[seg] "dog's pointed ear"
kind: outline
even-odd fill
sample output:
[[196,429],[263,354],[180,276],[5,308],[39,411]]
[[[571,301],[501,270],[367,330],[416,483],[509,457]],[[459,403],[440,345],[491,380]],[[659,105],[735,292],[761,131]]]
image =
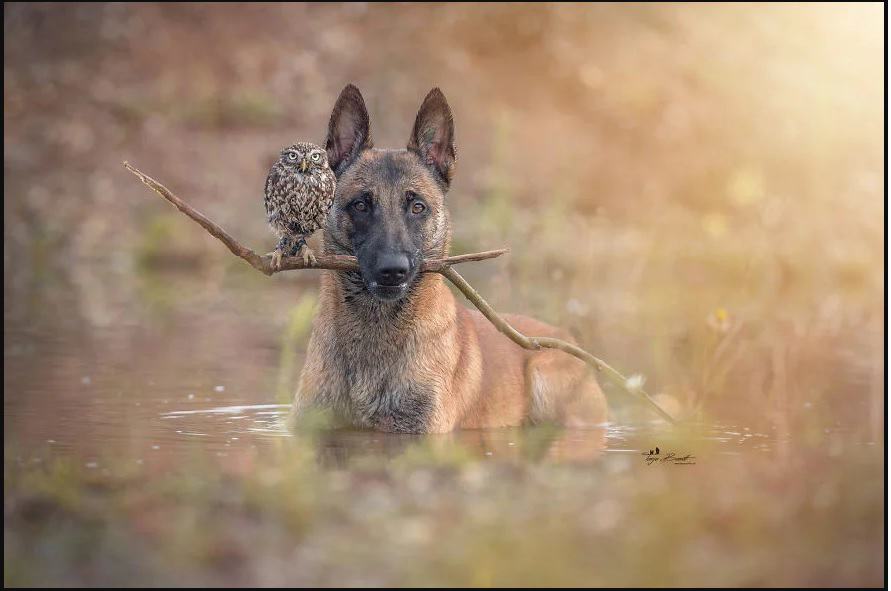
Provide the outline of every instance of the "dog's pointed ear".
[[359,90],[355,85],[349,84],[341,92],[334,106],[329,123],[326,147],[329,165],[338,177],[362,150],[373,148],[373,142],[371,137],[369,117],[364,100]]
[[456,160],[456,148],[454,138],[454,125],[451,111],[445,97],[439,88],[433,88],[424,100],[418,112],[412,133],[407,146],[408,150],[418,154],[422,161],[434,171],[447,187],[451,181]]

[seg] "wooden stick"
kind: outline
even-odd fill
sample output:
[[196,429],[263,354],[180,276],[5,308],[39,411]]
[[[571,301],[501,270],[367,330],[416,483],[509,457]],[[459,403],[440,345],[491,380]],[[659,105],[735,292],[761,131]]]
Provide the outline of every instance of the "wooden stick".
[[[273,269],[271,255],[259,255],[240,243],[221,227],[209,218],[178,197],[161,183],[132,166],[127,162],[123,162],[124,167],[136,176],[146,185],[188,217],[200,225],[210,234],[222,242],[235,255],[244,260],[253,267],[268,276],[280,271],[295,270],[310,268],[343,271],[359,271],[358,263],[355,257],[340,255],[317,255],[315,264],[306,265],[301,257],[283,257],[280,269]],[[507,248],[482,252],[467,254],[438,259],[425,260],[420,272],[440,272],[454,264],[491,259],[506,254]]]
[[490,306],[468,282],[453,268],[447,267],[440,273],[456,286],[465,296],[498,330],[524,349],[531,350],[538,350],[542,348],[549,348],[561,350],[583,361],[607,377],[617,386],[627,393],[645,402],[669,423],[675,424],[675,420],[650,397],[642,388],[630,386],[626,377],[603,361],[574,344],[559,339],[547,337],[527,337],[515,329]]
[[[630,386],[626,377],[601,360],[572,343],[549,337],[529,337],[519,332],[500,316],[482,297],[452,266],[461,263],[491,259],[507,253],[507,248],[489,251],[452,256],[442,259],[425,260],[422,265],[421,272],[438,272],[455,285],[470,302],[501,332],[518,345],[527,350],[538,350],[542,348],[550,348],[560,350],[583,361],[604,375],[625,392],[645,402],[667,421],[674,424],[675,420],[640,388]],[[162,184],[124,161],[123,166],[136,176],[146,185],[184,214],[200,225],[210,234],[225,244],[232,253],[250,264],[254,268],[268,276],[281,271],[311,268],[341,271],[358,271],[358,264],[355,257],[339,255],[317,255],[315,264],[306,265],[301,257],[283,257],[280,270],[273,269],[270,255],[259,255],[240,243],[217,224],[174,194]]]

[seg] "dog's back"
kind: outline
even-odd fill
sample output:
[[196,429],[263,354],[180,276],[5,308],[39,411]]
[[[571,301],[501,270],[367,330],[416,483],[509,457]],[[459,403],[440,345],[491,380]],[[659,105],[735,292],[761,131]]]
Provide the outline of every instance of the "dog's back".
[[[444,200],[455,165],[454,132],[451,113],[442,93],[434,89],[421,106],[406,150],[373,150],[367,111],[359,91],[350,85],[341,94],[332,113],[327,145],[329,163],[338,176],[337,194],[323,235],[327,253],[356,255],[361,271],[350,273],[323,271],[320,303],[293,408],[296,415],[311,407],[331,408],[346,425],[398,432],[443,432],[455,429],[520,425],[525,422],[556,421],[566,424],[594,424],[606,420],[606,400],[584,363],[559,351],[525,351],[496,330],[481,314],[458,305],[440,275],[419,273],[421,260],[446,256],[450,238],[450,222]],[[506,318],[517,330],[532,336],[552,336],[572,340],[565,332],[521,315]]]
[[[528,351],[519,347],[502,334],[478,311],[461,308],[459,315],[469,319],[468,329],[474,333],[482,357],[482,370],[476,405],[463,418],[459,426],[465,428],[501,425],[516,425],[526,422],[554,421],[569,425],[597,424],[606,420],[606,403],[598,384],[585,364],[579,360],[555,350]],[[567,332],[526,316],[507,314],[504,319],[523,334],[544,337],[553,337],[573,342],[572,338]]]

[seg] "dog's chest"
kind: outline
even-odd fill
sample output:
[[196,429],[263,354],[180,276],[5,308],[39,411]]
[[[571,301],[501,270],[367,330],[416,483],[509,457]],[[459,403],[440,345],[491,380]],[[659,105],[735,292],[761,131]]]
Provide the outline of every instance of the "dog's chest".
[[386,332],[371,336],[356,335],[334,354],[339,358],[336,365],[343,369],[343,391],[339,393],[338,405],[349,417],[351,422],[358,426],[393,432],[425,432],[435,410],[436,397],[432,374],[424,375],[414,370],[417,352],[410,338],[387,338]]

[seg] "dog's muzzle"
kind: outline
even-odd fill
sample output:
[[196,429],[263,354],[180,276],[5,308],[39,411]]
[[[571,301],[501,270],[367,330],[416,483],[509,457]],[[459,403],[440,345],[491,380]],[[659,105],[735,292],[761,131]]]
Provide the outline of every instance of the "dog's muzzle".
[[378,257],[370,278],[367,284],[370,292],[381,300],[397,300],[406,293],[410,279],[413,274],[412,264],[408,256],[400,253],[387,253]]

